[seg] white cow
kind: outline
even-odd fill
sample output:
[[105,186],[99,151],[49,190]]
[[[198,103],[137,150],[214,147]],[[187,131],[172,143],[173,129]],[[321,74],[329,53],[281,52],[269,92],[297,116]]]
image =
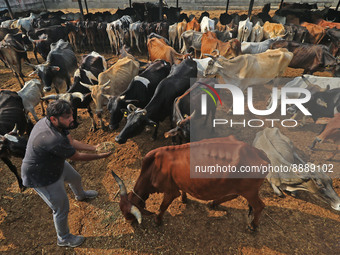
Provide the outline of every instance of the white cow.
[[[318,196],[323,200],[330,204],[333,209],[340,211],[340,198],[334,190],[332,186],[332,179],[323,172],[315,171],[307,171],[312,169],[312,165],[303,161],[296,152],[294,145],[288,137],[282,134],[278,128],[265,128],[265,129],[257,133],[253,142],[253,146],[264,151],[271,162],[271,166],[276,168],[269,172],[266,177],[273,189],[275,194],[283,197],[283,191],[295,195],[296,191],[301,190],[307,191]],[[292,164],[302,164],[304,169],[300,170],[301,165],[297,165],[298,171],[293,171],[294,167]]]
[[253,25],[252,21],[251,23],[248,17],[246,20],[242,21],[239,22],[238,33],[237,39],[241,42],[247,42],[249,36],[250,36],[252,29]]
[[206,16],[205,15],[202,19],[201,24],[200,22],[201,32],[203,33],[214,30],[215,28],[215,24],[214,20],[211,19]]
[[204,77],[204,73],[207,67],[210,60],[212,60],[212,58],[211,57],[207,57],[203,59],[199,59],[193,58],[193,59],[197,64],[197,76],[198,78],[202,78]]

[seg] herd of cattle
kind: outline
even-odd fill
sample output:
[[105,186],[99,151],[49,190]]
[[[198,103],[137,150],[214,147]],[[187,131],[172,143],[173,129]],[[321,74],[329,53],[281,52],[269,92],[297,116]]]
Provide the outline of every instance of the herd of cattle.
[[[266,5],[259,14],[248,17],[243,15],[222,13],[219,19],[210,19],[207,11],[198,18],[181,13],[179,8],[164,8],[165,20],[159,21],[153,4],[134,4],[132,8],[118,10],[114,15],[108,12],[85,15],[85,21],[79,20],[77,14],[57,12],[35,14],[31,13],[29,17],[11,20],[2,15],[0,31],[0,58],[6,67],[11,68],[22,89],[16,92],[5,90],[0,90],[0,157],[16,176],[21,190],[25,189],[15,167],[8,158],[12,155],[23,157],[27,140],[21,135],[29,133],[33,126],[28,111],[38,121],[34,108],[40,103],[44,115],[43,101],[61,99],[69,101],[73,108],[75,128],[79,125],[77,121],[77,108],[87,109],[92,121],[91,131],[104,127],[103,114],[106,109],[110,112],[109,129],[116,130],[125,115],[126,123],[115,140],[120,144],[143,132],[146,126],[154,127],[153,139],[157,138],[159,123],[170,117],[172,129],[164,136],[179,137],[180,143],[190,141],[190,124],[197,115],[200,99],[205,87],[213,85],[213,80],[206,78],[215,76],[232,82],[243,90],[250,86],[262,85],[282,75],[288,67],[304,69],[304,75],[289,82],[284,86],[306,88],[313,95],[306,105],[316,123],[327,124],[321,134],[317,136],[311,147],[330,138],[340,147],[340,77],[340,23],[327,21],[332,15],[338,20],[340,15],[329,8],[315,11],[311,5],[283,5],[272,18],[269,14],[270,5]],[[332,187],[332,181],[324,172],[284,173],[255,174],[243,179],[235,179],[227,174],[224,179],[190,179],[190,148],[198,148],[201,162],[208,162],[215,154],[223,165],[232,164],[238,167],[242,165],[291,165],[297,161],[307,165],[296,153],[292,141],[276,128],[267,128],[258,133],[252,146],[237,140],[233,137],[206,139],[190,143],[159,148],[150,152],[144,157],[141,173],[132,192],[128,194],[122,181],[113,173],[121,189],[121,209],[127,219],[134,217],[141,223],[141,214],[151,214],[145,208],[145,202],[151,193],[158,192],[164,193],[164,198],[155,222],[160,223],[164,213],[173,200],[182,193],[182,199],[186,200],[186,193],[203,200],[213,200],[212,207],[241,195],[248,200],[250,213],[254,210],[254,218],[249,228],[255,231],[264,205],[258,195],[259,189],[266,176],[276,194],[282,196],[284,192],[294,195],[297,190],[305,190],[318,195],[336,210],[340,210],[340,199]],[[39,78],[26,81],[20,67],[23,60],[34,69],[30,75],[37,74]],[[98,53],[109,51],[119,55],[118,61],[108,68],[106,59]],[[133,51],[147,54],[150,61],[146,63],[140,61],[128,52],[128,47]],[[330,71],[334,77],[319,77],[311,75],[317,71]],[[79,66],[74,52],[93,51],[83,57]],[[214,116],[216,109],[213,100],[208,100],[210,110],[206,118]],[[37,65],[31,63],[27,56],[29,49],[34,52]],[[91,109],[93,105],[99,121],[98,126]],[[288,109],[289,113],[299,113],[293,106]],[[36,53],[41,55],[45,62],[40,64]],[[45,96],[53,87],[57,93]],[[289,98],[300,98],[300,94],[290,94]],[[193,58],[192,54],[196,55],[200,51],[200,58]],[[197,79],[195,83],[191,84],[193,78]]]

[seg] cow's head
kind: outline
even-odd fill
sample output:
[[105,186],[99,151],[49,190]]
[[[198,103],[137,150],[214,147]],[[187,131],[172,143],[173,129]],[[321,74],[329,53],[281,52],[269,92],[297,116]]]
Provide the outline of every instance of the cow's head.
[[178,136],[184,140],[185,142],[189,142],[190,140],[190,124],[191,116],[185,116],[184,115],[185,119],[178,121],[175,128],[172,129],[165,133],[164,132],[164,137],[167,138],[171,136],[172,137]]
[[124,95],[122,96],[114,96],[110,97],[108,102],[107,107],[110,113],[110,121],[109,128],[112,130],[118,129],[119,123],[122,119],[124,115],[123,111],[122,110],[127,108],[128,104],[138,102],[138,100],[126,100]]
[[86,84],[82,82],[79,83],[91,91],[91,96],[94,102],[95,106],[95,110],[96,114],[100,117],[100,116],[103,111],[103,105],[106,105],[110,97],[111,96],[107,94],[107,92],[110,88],[111,84],[110,85],[111,81],[110,80],[105,83],[106,84],[100,85],[94,85]]
[[321,199],[325,202],[331,205],[331,207],[335,210],[340,211],[340,198],[337,193],[333,190],[332,180],[328,175],[323,172],[320,172],[316,171],[314,172],[310,172],[310,179],[309,179],[305,181],[300,185],[302,190],[306,190]]
[[133,137],[141,133],[147,125],[156,127],[157,125],[154,121],[150,120],[147,116],[147,111],[144,109],[137,108],[137,107],[131,104],[127,105],[127,110],[124,111],[124,115],[127,116],[127,122],[125,126],[118,136],[114,139],[119,143],[122,144],[126,142],[129,138]]
[[133,190],[128,194],[125,186],[122,180],[111,170],[111,173],[118,184],[120,189],[120,208],[126,220],[130,221],[137,220],[139,224],[142,222],[142,215],[148,216],[153,215],[153,213],[145,209],[146,201],[151,193],[153,193],[156,191],[151,184],[148,179],[144,178],[140,176],[138,179],[136,184]]
[[79,124],[77,121],[77,109],[76,105],[78,104],[77,101],[81,101],[81,102],[85,99],[85,95],[79,92],[72,92],[74,93],[55,94],[49,95],[41,98],[41,100],[47,101],[48,100],[56,100],[61,99],[66,101],[70,103],[72,107],[73,113],[74,124],[72,125],[72,129],[78,128]]
[[60,67],[56,66],[51,66],[49,62],[46,62],[46,63],[38,65],[28,64],[29,65],[35,69],[36,70],[29,75],[29,76],[34,75],[32,74],[37,73],[42,82],[44,86],[44,91],[47,92],[51,91],[51,87],[53,79],[54,76],[60,71]]
[[212,58],[208,63],[207,67],[204,72],[203,75],[205,77],[214,76],[218,73],[220,69],[223,69],[223,67],[214,56],[206,54],[204,54]]
[[27,143],[27,139],[24,138],[19,136],[18,131],[15,124],[14,129],[10,132],[6,134],[3,136],[0,135],[0,156],[2,157],[6,157],[13,156],[23,158],[25,154]]

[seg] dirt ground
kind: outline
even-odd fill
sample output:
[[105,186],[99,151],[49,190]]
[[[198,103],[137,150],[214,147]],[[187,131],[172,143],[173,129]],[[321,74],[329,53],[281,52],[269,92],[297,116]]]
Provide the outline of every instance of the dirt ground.
[[[56,245],[56,236],[50,209],[31,188],[20,194],[15,177],[1,161],[0,166],[0,208],[0,254],[7,254],[340,254],[340,213],[335,211],[328,205],[306,192],[300,192],[297,198],[287,196],[283,198],[276,197],[266,180],[261,189],[260,195],[266,206],[261,216],[260,227],[256,233],[246,232],[248,207],[245,198],[239,198],[223,204],[216,210],[209,210],[206,201],[199,201],[189,196],[189,204],[183,204],[179,198],[175,200],[164,215],[164,222],[162,226],[155,226],[152,218],[144,218],[140,226],[132,225],[124,220],[118,205],[119,198],[115,196],[119,187],[109,172],[113,170],[124,180],[128,190],[132,189],[138,177],[143,157],[149,151],[160,146],[171,145],[171,141],[164,138],[162,134],[169,129],[169,121],[165,121],[160,125],[158,141],[151,140],[151,132],[145,132],[122,145],[117,144],[114,154],[108,158],[90,162],[70,162],[83,177],[83,184],[86,189],[96,189],[99,193],[99,197],[91,201],[81,202],[75,200],[71,190],[67,187],[70,203],[69,223],[72,234],[83,234],[86,238],[85,244],[77,248],[61,248]],[[308,147],[320,131],[322,126],[314,124],[309,118],[306,126],[293,128],[280,128],[282,132],[290,138],[299,150],[299,154],[305,159],[317,164],[326,163],[333,163],[335,171],[339,171],[340,163],[340,154],[332,161],[324,161],[328,154],[336,148],[332,143],[317,144],[317,150],[311,152]],[[92,144],[113,140],[122,128],[125,122],[121,123],[118,131],[114,132],[100,130],[90,133],[90,120],[86,111],[80,110],[81,125],[71,132],[73,138]],[[19,90],[19,85],[10,71],[0,65],[0,89]],[[252,143],[256,132],[238,128],[226,129],[226,135],[233,134],[240,140]],[[147,202],[147,208],[151,211],[157,212],[162,198],[161,194],[153,194]],[[260,102],[257,106],[263,107],[270,92],[270,86],[265,86],[255,93]],[[294,77],[302,74],[302,70],[288,68],[284,75],[286,77]],[[334,190],[340,195],[340,179],[333,179]],[[29,74],[32,70],[25,65],[23,74]],[[20,169],[21,160],[14,159],[15,165]],[[330,76],[328,73],[316,73],[316,75]],[[37,112],[41,117],[41,108],[37,105]],[[34,63],[33,54],[29,53],[29,57]],[[108,63],[113,64],[118,58],[114,58]],[[218,16],[220,12],[215,11],[212,16]],[[105,55],[106,58],[111,57],[110,53]],[[140,60],[147,60],[143,55]]]

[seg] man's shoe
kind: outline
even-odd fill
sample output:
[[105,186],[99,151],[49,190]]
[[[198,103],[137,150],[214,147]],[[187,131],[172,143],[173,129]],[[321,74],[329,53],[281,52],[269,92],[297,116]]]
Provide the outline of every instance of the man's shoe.
[[69,236],[63,240],[61,242],[58,238],[57,243],[57,245],[63,247],[75,247],[79,246],[85,241],[85,237],[80,235],[75,235],[69,234]]
[[81,201],[85,200],[86,199],[92,199],[97,197],[98,196],[98,192],[94,190],[86,190],[88,191],[84,191],[84,195],[81,197],[76,196],[76,200]]

